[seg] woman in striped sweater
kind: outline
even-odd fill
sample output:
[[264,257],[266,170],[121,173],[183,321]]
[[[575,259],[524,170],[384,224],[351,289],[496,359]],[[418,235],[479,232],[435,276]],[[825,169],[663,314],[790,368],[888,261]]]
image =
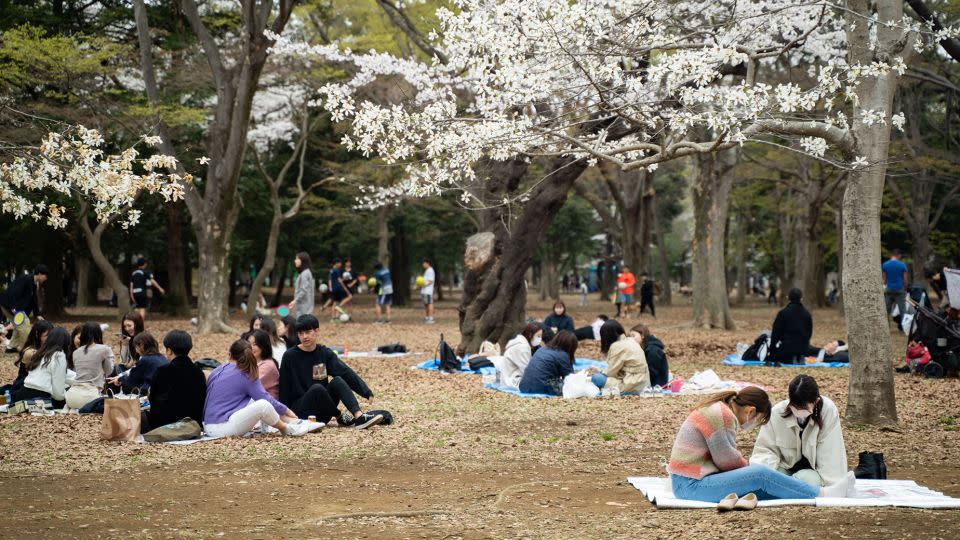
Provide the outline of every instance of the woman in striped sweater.
[[731,509],[740,497],[741,503],[738,508],[748,509],[755,506],[757,500],[790,498],[807,499],[818,497],[846,497],[848,492],[853,489],[854,479],[851,473],[840,482],[823,488],[817,488],[770,468],[759,465],[750,466],[736,447],[736,434],[739,429],[751,430],[769,420],[771,412],[771,403],[765,391],[756,387],[748,387],[738,392],[730,391],[715,395],[699,404],[683,423],[675,440],[668,467],[674,494],[677,498],[721,503],[719,509]]

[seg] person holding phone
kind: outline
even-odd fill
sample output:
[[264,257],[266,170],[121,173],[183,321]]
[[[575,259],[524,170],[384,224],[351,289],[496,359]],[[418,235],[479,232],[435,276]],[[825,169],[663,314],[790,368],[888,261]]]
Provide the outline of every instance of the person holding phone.
[[122,366],[127,369],[132,368],[135,362],[133,354],[131,350],[131,340],[137,335],[145,331],[145,326],[144,319],[137,310],[132,310],[125,314],[121,320],[119,337],[121,346],[120,353],[120,362]]

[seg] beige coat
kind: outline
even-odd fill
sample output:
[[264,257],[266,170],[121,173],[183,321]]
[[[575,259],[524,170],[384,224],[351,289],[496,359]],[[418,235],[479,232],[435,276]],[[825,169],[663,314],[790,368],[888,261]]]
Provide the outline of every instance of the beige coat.
[[616,388],[622,393],[631,392],[640,392],[650,386],[650,377],[644,351],[637,341],[624,335],[616,342],[611,345],[607,355],[608,366],[604,373],[608,378],[605,387]]
[[751,465],[762,465],[785,472],[795,465],[802,457],[806,457],[813,469],[820,475],[824,485],[834,484],[842,480],[847,472],[847,458],[837,406],[828,398],[822,397],[823,402],[821,413],[823,428],[818,427],[816,423],[811,420],[800,436],[800,428],[794,416],[782,417],[789,404],[788,400],[781,401],[772,408],[770,421],[761,427],[750,461]]

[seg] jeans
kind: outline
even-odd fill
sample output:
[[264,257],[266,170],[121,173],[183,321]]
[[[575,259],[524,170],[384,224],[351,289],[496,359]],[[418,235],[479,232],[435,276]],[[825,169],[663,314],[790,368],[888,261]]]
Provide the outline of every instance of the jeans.
[[732,492],[742,497],[748,493],[754,493],[759,500],[784,499],[812,499],[818,496],[820,489],[773,469],[760,465],[752,465],[730,471],[712,474],[698,480],[671,474],[671,484],[676,498],[716,503]]
[[226,422],[214,424],[204,423],[204,430],[210,437],[221,437],[240,436],[250,431],[260,422],[271,426],[279,422],[280,417],[270,402],[260,399],[253,402],[231,414]]
[[896,304],[900,314],[893,320],[898,321],[906,312],[906,292],[903,290],[885,290],[884,295],[887,315],[891,313],[894,304]]
[[596,386],[601,389],[603,388],[606,383],[608,378],[605,374],[601,373],[596,373],[591,376],[591,382]]
[[326,386],[318,383],[311,386],[303,396],[294,402],[290,408],[301,418],[305,418],[311,415],[316,416],[318,421],[326,422],[331,418],[340,417],[338,405],[341,401],[351,414],[356,414],[360,409],[359,404],[353,392],[345,381],[340,377],[333,377]]

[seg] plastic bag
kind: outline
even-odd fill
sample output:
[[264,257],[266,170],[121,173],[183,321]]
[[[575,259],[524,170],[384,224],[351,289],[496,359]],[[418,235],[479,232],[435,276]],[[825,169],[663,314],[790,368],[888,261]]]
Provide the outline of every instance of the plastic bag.
[[591,382],[591,377],[584,371],[580,371],[569,375],[564,378],[562,392],[563,398],[568,399],[587,397],[593,398],[599,396],[601,392],[599,388]]

